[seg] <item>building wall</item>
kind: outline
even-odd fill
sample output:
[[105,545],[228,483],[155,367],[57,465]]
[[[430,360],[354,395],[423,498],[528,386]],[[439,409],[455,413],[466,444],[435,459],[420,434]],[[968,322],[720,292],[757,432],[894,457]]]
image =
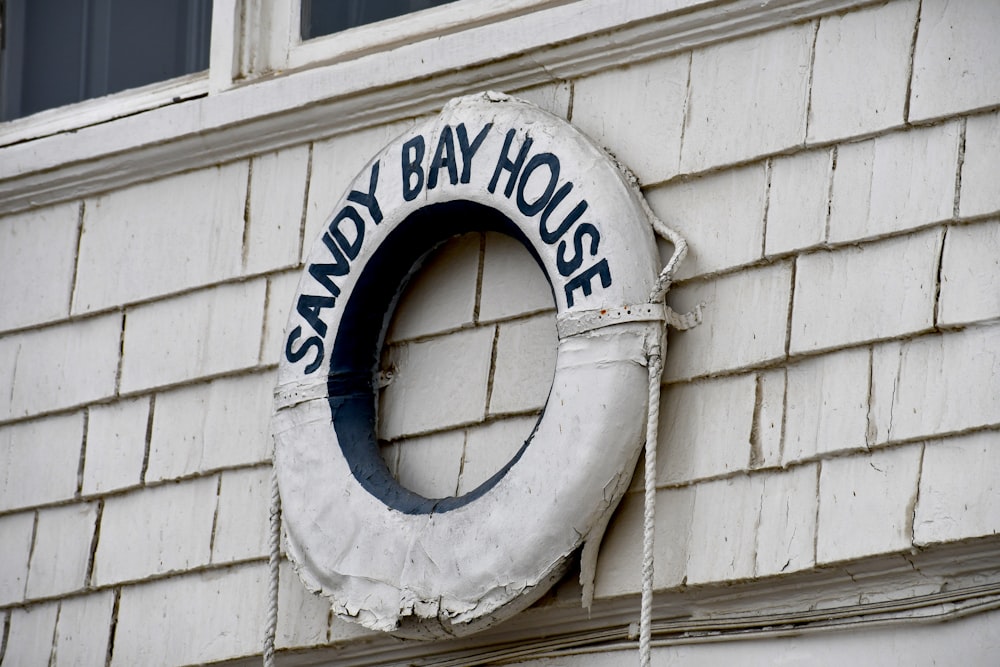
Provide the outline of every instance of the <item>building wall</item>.
[[[691,609],[728,587],[746,592],[745,612],[760,591],[878,567],[938,555],[954,566],[925,575],[942,589],[967,571],[953,549],[973,548],[984,572],[1000,565],[1000,196],[1000,49],[994,39],[1000,18],[996,3],[896,0],[513,92],[571,121],[633,169],[654,211],[687,238],[692,249],[667,300],[678,311],[704,303],[704,322],[692,331],[670,333],[660,419],[655,584],[662,609]],[[1,665],[183,665],[258,657],[266,610],[271,396],[285,321],[306,252],[346,185],[382,145],[421,119],[405,118],[204,168],[162,174],[151,180],[7,213],[0,223],[0,571]],[[402,299],[385,356],[399,373],[382,395],[384,454],[401,480],[426,494],[462,492],[500,466],[536,420],[550,385],[555,336],[549,288],[518,244],[492,234],[461,237],[442,249]],[[379,664],[359,648],[380,641],[365,630],[331,617],[326,603],[305,591],[286,562],[281,566],[278,644],[308,663],[344,653],[360,664]],[[642,484],[639,474],[610,525],[596,565],[596,610],[634,602],[640,589]],[[529,615],[554,618],[578,592],[569,580]],[[934,632],[979,656],[965,621]],[[879,579],[869,596],[926,593]],[[662,647],[656,659],[692,659],[694,648]],[[419,650],[445,655],[456,645],[438,641]]]

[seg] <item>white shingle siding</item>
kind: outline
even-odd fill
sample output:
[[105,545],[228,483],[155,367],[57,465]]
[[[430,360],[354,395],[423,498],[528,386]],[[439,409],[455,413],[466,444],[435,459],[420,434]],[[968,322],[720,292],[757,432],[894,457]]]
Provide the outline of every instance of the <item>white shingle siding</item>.
[[[692,249],[667,302],[680,312],[705,304],[701,327],[669,334],[660,418],[655,587],[667,598],[698,584],[770,583],[789,573],[821,576],[829,564],[863,568],[883,557],[984,541],[1000,531],[1000,186],[1000,60],[998,3],[901,0],[806,20],[697,48],[682,45],[578,75],[573,68],[523,95],[570,120],[634,170],[654,211],[688,237]],[[0,218],[0,624],[9,624],[3,664],[113,664],[194,664],[259,656],[265,609],[271,395],[302,259],[346,186],[380,147],[418,121],[401,112],[370,127],[325,133],[178,171],[171,166],[138,184],[88,190]],[[403,483],[430,495],[465,493],[505,464],[532,430],[551,382],[552,291],[520,244],[491,233],[466,235],[445,245],[408,288],[382,360],[397,373],[381,394],[383,453]],[[637,476],[608,528],[596,567],[596,604],[639,593],[643,482]],[[278,648],[372,641],[369,631],[330,618],[327,603],[304,590],[286,560],[281,571]],[[0,160],[27,160],[29,142],[0,149]]]

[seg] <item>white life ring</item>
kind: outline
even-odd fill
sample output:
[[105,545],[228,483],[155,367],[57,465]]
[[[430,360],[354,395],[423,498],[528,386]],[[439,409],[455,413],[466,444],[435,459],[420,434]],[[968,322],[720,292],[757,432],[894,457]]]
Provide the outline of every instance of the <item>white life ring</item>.
[[[658,274],[658,253],[638,192],[603,152],[568,123],[527,103],[491,92],[453,101],[436,117],[405,133],[382,150],[358,176],[313,247],[299,286],[286,332],[285,353],[279,369],[272,426],[287,551],[306,586],[331,598],[335,612],[373,629],[427,636],[451,636],[475,631],[511,615],[538,599],[563,572],[570,557],[610,515],[627,487],[644,438],[647,397],[646,349],[651,340],[660,341],[662,316],[646,303]],[[421,257],[453,234],[493,229],[518,238],[533,254],[552,285],[560,334],[552,391],[534,431],[511,461],[482,485],[460,497],[427,499],[400,486],[379,456],[374,431],[377,401],[373,383],[383,337],[396,296]]]

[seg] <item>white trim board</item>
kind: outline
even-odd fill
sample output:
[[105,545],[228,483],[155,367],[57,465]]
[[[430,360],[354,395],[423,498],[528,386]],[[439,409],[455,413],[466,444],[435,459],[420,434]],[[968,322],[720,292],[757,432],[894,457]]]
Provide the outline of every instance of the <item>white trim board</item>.
[[[711,645],[823,636],[833,650],[845,638],[867,631],[936,625],[1000,609],[1000,544],[996,536],[963,544],[936,546],[925,551],[872,558],[802,573],[738,584],[694,587],[656,593],[654,600],[652,639],[653,646]],[[388,635],[369,635],[329,647],[318,647],[278,656],[281,666],[332,665],[339,667],[411,666],[460,667],[473,664],[504,664],[520,659],[558,658],[575,655],[637,650],[638,595],[596,602],[590,611],[580,608],[579,589],[570,575],[555,593],[505,623],[467,638],[428,642],[403,641]],[[259,659],[234,661],[233,665],[256,665]],[[633,664],[633,656],[620,654],[621,664]]]
[[597,0],[584,0],[569,4],[342,62],[262,79],[218,93],[76,130],[0,148],[0,214],[76,198],[178,172],[229,161],[365,127],[433,112],[454,96],[486,89],[511,90],[579,76],[872,4],[873,0],[727,0],[711,2],[645,0],[611,4]]

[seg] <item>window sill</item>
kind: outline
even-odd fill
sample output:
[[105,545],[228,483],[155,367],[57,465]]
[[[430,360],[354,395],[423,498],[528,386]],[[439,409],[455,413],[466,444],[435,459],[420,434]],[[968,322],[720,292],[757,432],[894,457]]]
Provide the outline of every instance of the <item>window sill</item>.
[[136,88],[43,111],[20,118],[0,123],[0,147],[43,138],[62,133],[75,131],[91,126],[206,95],[209,89],[209,79],[207,70]]

